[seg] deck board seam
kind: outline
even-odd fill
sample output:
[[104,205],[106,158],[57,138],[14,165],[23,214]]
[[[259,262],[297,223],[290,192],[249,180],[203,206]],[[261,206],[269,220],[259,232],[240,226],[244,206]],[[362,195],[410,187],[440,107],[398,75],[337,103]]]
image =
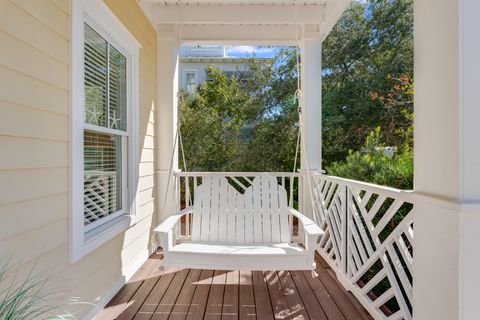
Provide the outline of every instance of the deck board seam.
[[[340,311],[344,318],[344,319],[348,319],[348,316],[343,309],[337,302],[333,297],[332,293],[330,290],[321,279],[318,275],[316,278],[320,281],[325,288],[329,295],[331,296],[334,303]],[[318,259],[319,258],[315,257],[315,260],[317,260],[317,269],[324,269],[328,277],[332,278],[334,281],[337,279],[333,279],[333,278],[330,273],[326,270]],[[348,302],[353,308],[356,312],[357,311],[355,307],[351,303],[347,297]],[[311,286],[310,284],[309,282],[309,286]],[[317,300],[318,302],[318,297]]]
[[322,312],[325,317],[325,319],[328,319],[327,315],[323,307],[319,302],[309,284],[307,279],[298,271],[294,273],[291,273],[293,282],[294,282],[296,288],[297,288],[299,295],[302,299],[303,304],[304,302],[305,309],[307,313],[310,318],[315,319],[315,315],[311,315],[310,313],[312,310],[307,309],[305,303],[305,299],[303,299],[301,292],[300,288],[299,290],[300,283],[297,282],[302,280],[299,278],[303,278],[307,283],[307,286],[310,290],[314,297],[315,301],[317,301],[318,306],[319,308]]
[[[317,279],[320,281],[327,291],[332,298],[333,301],[336,305],[344,317],[345,319],[349,319],[349,317],[347,313],[346,315],[344,308],[338,304],[338,300],[334,299],[331,290],[322,279],[318,276],[317,275]],[[352,308],[355,313],[363,319],[365,318],[364,316],[351,301],[347,296],[348,292],[345,288],[339,286],[341,292],[345,297],[349,306]],[[321,265],[316,267],[318,268],[316,269],[323,269],[329,278],[337,285],[338,280],[333,277],[323,266],[317,257],[314,258],[317,260],[317,265]],[[310,282],[309,285],[311,286]],[[342,291],[345,290],[345,292]],[[323,270],[318,270],[321,271]]]
[[225,299],[225,294],[227,279],[227,270],[223,270],[225,273],[225,281],[223,285],[222,300],[221,311],[220,315],[220,319],[223,319],[223,307]]
[[[321,302],[315,293],[315,289],[312,285],[310,280],[309,282],[308,279],[305,274],[306,273],[302,273],[302,275],[305,279],[308,285],[314,294],[314,296],[320,306],[324,312],[327,318],[330,318],[328,313],[327,312],[325,307]],[[337,303],[333,298],[333,297],[329,291],[328,288],[325,287],[318,276],[316,276],[315,279],[319,281],[328,293],[332,299],[333,302],[340,312],[344,320],[348,319],[347,318],[347,317],[342,311],[340,307]]]
[[181,293],[184,288],[186,281],[187,280],[189,276],[192,271],[192,269],[188,269],[188,271],[186,274],[184,279],[183,280],[180,288],[177,295],[176,295],[175,299],[172,304],[172,306],[170,310],[169,314],[167,318],[167,320],[170,320],[170,318],[172,315],[172,311],[173,311],[175,306],[177,302],[179,297],[180,297]]
[[[287,276],[290,276],[292,279],[293,286],[295,287],[295,291],[300,300],[302,304],[302,307],[306,314],[308,318],[307,320],[310,320],[311,318],[306,309],[304,300],[300,294],[296,284],[295,281],[294,281],[290,271],[285,271],[287,272]],[[281,280],[280,279],[279,271],[277,271],[276,270],[278,279],[279,279],[280,285],[282,288],[283,293],[284,291],[284,297],[285,295],[285,288]],[[288,301],[287,299],[287,304],[289,307],[290,309],[290,304],[289,306]]]
[[253,307],[255,310],[255,319],[258,319],[257,314],[258,314],[256,305],[256,301],[255,292],[253,284],[253,275],[252,271],[249,271],[250,275],[251,283],[251,290],[253,297]]
[[268,281],[266,277],[266,271],[262,272],[265,284],[268,294],[271,308],[273,317],[273,319],[276,319],[275,309],[273,304],[272,301],[272,297],[270,291],[269,284],[268,286]]
[[[207,295],[206,302],[203,308],[203,314],[202,318],[203,320],[205,315],[208,302],[208,298],[210,294],[211,285],[212,283],[213,278],[212,276],[210,282],[208,285],[208,290]],[[192,307],[193,300],[195,296],[196,291],[197,293],[198,286],[196,286],[194,292],[193,297],[192,295],[192,300],[190,304],[188,309],[186,318],[188,319],[188,317],[191,311]],[[205,270],[202,270],[200,274],[200,279],[201,277]],[[213,273],[212,274],[213,276]]]
[[[136,315],[141,308],[142,307],[152,291],[155,287],[162,276],[160,275],[158,275],[156,280],[155,281],[155,282],[151,288],[145,296],[138,308],[135,312],[132,317],[128,318],[131,320],[134,319]],[[142,284],[140,285],[138,289],[135,293],[131,298],[135,297],[135,295],[146,282],[148,280],[143,280]],[[128,308],[128,307],[122,311],[122,313],[129,309]],[[150,276],[153,272],[153,270],[151,274],[150,272]],[[120,313],[119,318],[121,315]],[[130,299],[129,301],[131,301]]]
[[[192,293],[188,303],[188,306],[184,319],[187,319],[191,305],[193,301],[198,285],[195,285]],[[197,282],[199,281],[202,274],[202,270],[199,270],[198,279],[197,277]]]
[[[154,316],[160,305],[160,304],[164,298],[170,287],[173,282],[173,281],[177,275],[178,274],[176,274],[172,276],[166,288],[159,299],[157,305],[150,316],[149,319],[152,319]],[[178,272],[178,270],[174,271],[177,272]],[[146,301],[145,299],[144,303]]]
[[210,296],[213,280],[215,273],[213,269],[211,280],[209,286],[207,295],[206,300],[206,302],[204,306],[202,319],[206,319],[205,318],[206,311],[208,307],[208,301]]

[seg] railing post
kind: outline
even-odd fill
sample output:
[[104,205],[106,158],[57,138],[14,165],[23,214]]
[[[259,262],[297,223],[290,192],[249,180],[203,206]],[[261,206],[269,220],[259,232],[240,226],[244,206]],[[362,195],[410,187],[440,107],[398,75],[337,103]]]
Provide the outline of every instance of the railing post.
[[342,231],[341,239],[342,243],[342,269],[345,276],[348,272],[348,245],[347,240],[348,242],[348,203],[349,195],[348,197],[349,190],[348,185],[343,186],[342,203],[342,225],[341,223]]
[[304,213],[304,207],[305,209],[304,200],[305,198],[303,193],[304,193],[305,188],[304,187],[304,174],[302,171],[302,173],[298,175],[297,181],[298,185],[298,197],[297,201],[298,205],[298,209],[299,211]]
[[[180,212],[180,205],[181,197],[180,192],[181,188],[180,186],[181,180],[181,176],[179,175],[179,171],[178,171],[176,172],[175,172],[173,177],[174,185],[174,214]],[[177,224],[177,233],[176,237],[178,238],[178,237],[182,236],[181,224]]]
[[[190,196],[189,183],[190,179],[188,174],[186,171],[184,178],[184,183],[185,193],[184,197],[185,201],[185,207],[188,207],[190,202]],[[185,217],[185,235],[186,237],[190,236],[190,216],[188,213]]]

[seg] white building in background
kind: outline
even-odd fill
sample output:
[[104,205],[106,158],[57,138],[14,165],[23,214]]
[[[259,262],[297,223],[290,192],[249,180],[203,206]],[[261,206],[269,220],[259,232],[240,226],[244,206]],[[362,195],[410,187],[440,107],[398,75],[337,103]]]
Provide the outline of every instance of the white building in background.
[[179,85],[181,88],[188,92],[193,93],[196,87],[208,79],[207,69],[209,65],[214,65],[224,71],[229,77],[235,74],[240,75],[248,70],[248,58],[236,57],[228,57],[225,46],[209,45],[182,45],[180,52],[180,62]]

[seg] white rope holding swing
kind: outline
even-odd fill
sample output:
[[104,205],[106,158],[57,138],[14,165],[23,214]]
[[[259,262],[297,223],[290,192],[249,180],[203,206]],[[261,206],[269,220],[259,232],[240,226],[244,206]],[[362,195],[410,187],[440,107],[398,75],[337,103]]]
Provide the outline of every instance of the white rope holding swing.
[[[300,40],[299,31],[301,32],[301,27],[299,28],[297,16],[297,1],[295,0],[294,3],[294,21],[296,37],[295,57],[296,61],[297,83],[297,88],[294,94],[294,103],[297,103],[298,121],[298,134],[297,138],[294,165],[291,182],[292,184],[294,181],[294,176],[297,170],[297,160],[299,152],[303,152],[305,166],[306,176],[308,184],[309,193],[314,220],[318,225],[315,202],[313,195],[313,191],[309,167],[305,141],[304,127],[303,121],[301,101],[303,97],[301,78],[301,68],[299,50],[300,50],[299,45]],[[290,205],[293,206],[293,191],[290,195]]]
[[[177,95],[177,117],[176,130],[175,135],[168,176],[165,194],[161,213],[163,218],[165,211],[169,193],[174,164],[176,147],[180,147],[181,152],[184,172],[188,172],[187,167],[185,154],[181,132],[181,126],[180,115],[181,107],[183,104],[183,94],[181,90],[178,90]],[[178,35],[178,46],[181,47],[184,18],[184,9],[183,5],[182,0],[179,1],[181,16],[181,22],[179,26]],[[187,206],[190,206],[192,197],[189,194]],[[188,177],[184,177],[187,179],[188,184]]]
[[[301,101],[303,98],[301,78],[301,68],[299,50],[300,50],[299,45],[300,40],[299,31],[301,32],[301,28],[297,21],[297,1],[295,0],[294,3],[294,15],[296,38],[295,57],[296,61],[297,83],[297,87],[293,97],[294,101],[297,105],[298,118],[298,132],[296,144],[294,163],[291,180],[290,184],[294,183],[295,174],[297,171],[297,161],[299,153],[303,151],[307,179],[309,192],[313,213],[314,222],[318,223],[317,218],[314,199],[307,154],[305,146],[304,131],[303,133],[304,127],[302,114]],[[173,171],[176,147],[179,147],[182,157],[184,171],[188,173],[184,147],[180,127],[181,127],[180,116],[181,107],[183,104],[183,94],[180,89],[177,94],[177,121],[173,147],[170,164],[169,172],[164,200],[162,210],[162,217],[165,212]],[[184,9],[182,0],[179,1],[181,16],[181,22],[179,26],[178,39],[178,45],[181,45],[184,20]],[[293,207],[293,192],[291,192],[289,202],[291,207]],[[191,205],[192,198],[190,194],[187,195],[188,201],[187,206]],[[300,149],[301,145],[304,147]],[[186,183],[188,184],[188,179]],[[300,185],[300,180],[298,182]]]

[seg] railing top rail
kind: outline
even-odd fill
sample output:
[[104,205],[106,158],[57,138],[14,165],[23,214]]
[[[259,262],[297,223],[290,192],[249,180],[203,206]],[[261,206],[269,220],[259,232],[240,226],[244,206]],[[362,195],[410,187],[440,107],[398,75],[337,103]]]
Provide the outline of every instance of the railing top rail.
[[242,176],[247,177],[258,176],[265,173],[277,177],[292,177],[290,176],[298,177],[302,175],[301,173],[283,172],[191,172],[178,171],[173,174],[180,177],[200,177],[208,175],[219,175],[229,177],[237,177]]
[[319,176],[326,180],[327,180],[352,187],[375,193],[380,193],[387,196],[394,198],[401,198],[405,201],[412,202],[414,201],[414,195],[413,191],[409,190],[403,190],[371,183],[353,180],[345,178],[334,176],[326,175],[319,172],[310,173],[314,176]]

